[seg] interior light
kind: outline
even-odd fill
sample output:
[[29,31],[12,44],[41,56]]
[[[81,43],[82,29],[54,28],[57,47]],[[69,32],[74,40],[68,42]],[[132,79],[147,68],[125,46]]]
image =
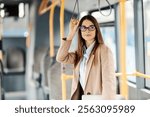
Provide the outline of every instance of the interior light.
[[4,10],[0,10],[0,16],[3,18],[5,15],[5,11]]
[[19,16],[20,18],[24,17],[25,12],[24,11],[24,3],[20,3],[19,6]]
[[28,37],[29,33],[28,32],[24,32],[24,37]]
[[1,3],[0,6],[0,8],[4,8],[4,3]]

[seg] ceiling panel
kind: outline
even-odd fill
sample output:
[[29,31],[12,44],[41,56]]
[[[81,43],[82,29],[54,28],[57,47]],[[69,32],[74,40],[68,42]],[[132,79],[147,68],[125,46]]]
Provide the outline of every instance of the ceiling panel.
[[[98,0],[78,0],[79,2],[79,8],[80,12],[85,11],[98,9]],[[74,5],[76,0],[65,0],[65,9],[69,11],[73,11]],[[108,2],[107,4],[106,0],[100,0],[100,4],[101,2],[100,6],[103,7],[104,7],[108,6]],[[111,3],[109,4],[113,4],[111,5],[118,3],[119,0],[107,0]],[[77,7],[75,11],[77,14]]]

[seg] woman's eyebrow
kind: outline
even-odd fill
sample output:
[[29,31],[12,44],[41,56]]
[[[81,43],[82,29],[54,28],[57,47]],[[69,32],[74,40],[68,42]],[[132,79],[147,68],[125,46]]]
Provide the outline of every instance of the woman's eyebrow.
[[88,26],[82,25],[80,26],[88,27],[90,26],[94,26],[94,24]]

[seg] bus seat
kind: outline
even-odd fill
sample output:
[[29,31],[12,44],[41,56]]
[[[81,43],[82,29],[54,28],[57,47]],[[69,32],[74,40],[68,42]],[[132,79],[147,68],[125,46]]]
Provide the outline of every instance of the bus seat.
[[4,73],[11,73],[24,72],[25,68],[25,56],[24,51],[20,48],[8,48],[5,53],[5,58],[4,62],[5,60],[4,67]]

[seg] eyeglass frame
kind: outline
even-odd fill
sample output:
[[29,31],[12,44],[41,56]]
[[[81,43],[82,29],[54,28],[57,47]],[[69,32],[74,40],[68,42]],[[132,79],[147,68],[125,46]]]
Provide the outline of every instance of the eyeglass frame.
[[[88,27],[87,27],[83,25],[79,26],[79,29],[83,32],[85,32],[88,28],[88,31],[94,31],[96,29],[95,25],[91,25]],[[94,29],[90,30],[90,26],[91,27],[94,26]],[[81,27],[84,27],[85,29],[86,30],[82,30]]]

